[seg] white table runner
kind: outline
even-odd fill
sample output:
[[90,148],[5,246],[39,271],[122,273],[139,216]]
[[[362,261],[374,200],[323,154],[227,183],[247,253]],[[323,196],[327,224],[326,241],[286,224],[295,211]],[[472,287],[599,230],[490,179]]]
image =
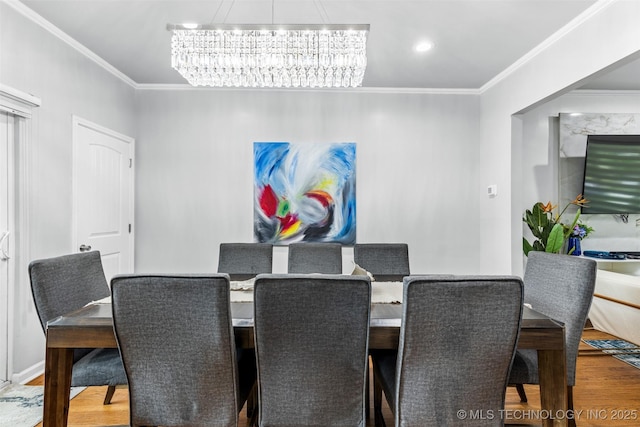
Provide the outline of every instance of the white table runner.
[[[403,282],[372,282],[372,291],[371,300],[373,304],[402,304],[403,288]],[[253,302],[253,279],[241,282],[231,282],[231,302]]]
[[[402,304],[403,289],[402,282],[372,282],[372,292],[371,299],[373,304]],[[230,281],[231,297],[231,302],[253,302],[253,289],[254,279],[243,281]],[[107,304],[111,303],[111,296],[93,302],[86,305],[95,304]]]

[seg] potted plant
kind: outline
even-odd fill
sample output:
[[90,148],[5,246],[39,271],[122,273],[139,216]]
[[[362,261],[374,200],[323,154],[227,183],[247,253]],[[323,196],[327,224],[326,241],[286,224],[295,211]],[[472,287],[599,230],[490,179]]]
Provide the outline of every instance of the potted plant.
[[[580,208],[589,202],[580,194],[572,201],[568,203],[560,213],[554,215],[554,210],[557,206],[550,203],[545,204],[538,202],[534,204],[531,210],[526,210],[523,219],[532,233],[535,239],[531,243],[523,236],[523,249],[525,256],[531,251],[543,251],[551,253],[559,253],[565,247],[565,243],[574,232],[574,230],[577,225],[581,227],[578,232],[578,236],[583,230],[582,238],[586,237],[593,229],[579,222],[581,212]],[[562,216],[570,205],[576,205],[578,209],[570,225],[562,223]]]

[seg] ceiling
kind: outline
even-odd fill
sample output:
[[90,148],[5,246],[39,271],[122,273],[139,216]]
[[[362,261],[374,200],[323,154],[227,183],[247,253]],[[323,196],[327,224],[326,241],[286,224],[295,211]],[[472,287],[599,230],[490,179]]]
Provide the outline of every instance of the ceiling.
[[[330,0],[128,0],[21,0],[24,4],[103,59],[138,84],[186,84],[185,80],[170,66],[170,32],[165,29],[168,23],[194,22],[204,24],[218,23],[275,24],[311,23],[322,24],[370,24],[368,47],[368,66],[362,86],[374,88],[416,88],[479,89],[488,82],[591,6],[595,0]],[[640,60],[586,84],[585,89],[640,89]],[[412,47],[422,39],[430,39],[436,46],[426,54],[416,54]]]

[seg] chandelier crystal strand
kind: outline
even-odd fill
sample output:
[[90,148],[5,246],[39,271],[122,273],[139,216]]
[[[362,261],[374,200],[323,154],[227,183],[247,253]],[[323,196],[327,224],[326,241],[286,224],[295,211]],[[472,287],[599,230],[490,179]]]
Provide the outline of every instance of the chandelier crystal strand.
[[228,26],[212,28],[184,29],[180,26],[168,25],[168,29],[173,30],[171,64],[192,86],[234,87],[361,87],[367,63],[366,52],[368,25],[346,26],[331,26],[327,29],[317,26],[310,28],[299,26],[247,26],[243,29],[235,29]]

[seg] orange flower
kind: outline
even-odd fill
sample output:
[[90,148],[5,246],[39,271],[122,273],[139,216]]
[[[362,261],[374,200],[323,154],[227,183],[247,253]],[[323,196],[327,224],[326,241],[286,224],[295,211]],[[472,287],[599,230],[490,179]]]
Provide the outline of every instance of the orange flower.
[[580,194],[570,203],[577,206],[582,206],[586,205],[589,201],[585,198],[584,198],[582,194]]
[[542,208],[544,213],[549,213],[553,211],[557,206],[558,205],[552,205],[550,201],[546,204],[542,204],[541,202]]

